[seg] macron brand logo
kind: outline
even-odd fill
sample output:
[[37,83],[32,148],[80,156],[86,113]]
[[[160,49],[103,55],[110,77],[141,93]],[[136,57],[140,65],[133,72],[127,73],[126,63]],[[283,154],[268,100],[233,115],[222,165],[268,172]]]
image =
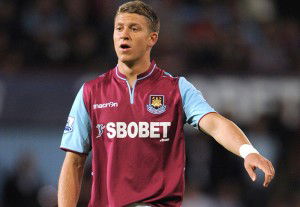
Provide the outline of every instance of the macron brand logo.
[[93,109],[96,109],[109,108],[107,107],[111,108],[118,107],[118,103],[114,102],[110,102],[106,103],[100,104],[95,104],[93,105]]

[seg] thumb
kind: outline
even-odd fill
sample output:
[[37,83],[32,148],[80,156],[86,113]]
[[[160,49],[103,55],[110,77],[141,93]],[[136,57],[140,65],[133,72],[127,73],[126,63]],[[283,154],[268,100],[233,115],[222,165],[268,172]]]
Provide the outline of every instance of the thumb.
[[245,167],[246,170],[253,182],[254,181],[255,181],[257,176],[254,170],[255,170],[255,167],[253,167],[248,164],[246,164]]

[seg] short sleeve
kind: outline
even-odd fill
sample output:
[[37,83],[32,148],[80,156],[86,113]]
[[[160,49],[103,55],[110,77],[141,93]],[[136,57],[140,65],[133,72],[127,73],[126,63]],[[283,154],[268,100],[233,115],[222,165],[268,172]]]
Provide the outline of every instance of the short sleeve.
[[187,81],[184,77],[180,77],[179,80],[179,85],[180,93],[182,98],[183,108],[185,115],[185,122],[191,125],[195,128],[198,129],[198,124],[200,119],[205,115],[212,112],[216,112],[206,101],[203,96],[201,92],[194,87],[191,83]]
[[90,119],[84,103],[83,96],[83,87],[85,86],[82,86],[77,95],[71,109],[63,134],[61,143],[60,148],[67,151],[73,151],[75,152],[88,154],[91,149],[90,138]]

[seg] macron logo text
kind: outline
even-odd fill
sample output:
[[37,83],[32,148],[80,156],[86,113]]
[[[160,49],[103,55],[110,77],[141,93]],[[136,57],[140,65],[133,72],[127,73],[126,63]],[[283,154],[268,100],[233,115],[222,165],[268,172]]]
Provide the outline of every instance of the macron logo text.
[[118,103],[114,102],[109,102],[107,103],[99,104],[95,104],[93,105],[93,109],[100,109],[110,107],[114,108],[112,107],[118,107]]

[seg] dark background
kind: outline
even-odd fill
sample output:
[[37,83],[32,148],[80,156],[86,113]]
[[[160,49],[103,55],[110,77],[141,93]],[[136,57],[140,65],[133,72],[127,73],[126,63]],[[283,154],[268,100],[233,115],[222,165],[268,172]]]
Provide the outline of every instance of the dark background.
[[[299,54],[300,39],[299,14],[295,1],[263,0],[153,0],[148,2],[154,7],[161,19],[161,30],[158,44],[153,50],[153,58],[160,67],[175,75],[183,75],[202,91],[207,100],[217,111],[234,121],[243,129],[257,149],[265,156],[272,161],[276,169],[276,177],[268,189],[262,187],[263,178],[260,171],[257,183],[252,183],[243,167],[242,159],[226,151],[211,138],[189,127],[186,130],[187,158],[185,207],[266,207],[300,207],[300,162],[299,158],[300,112],[300,61]],[[91,79],[114,67],[116,63],[112,39],[114,13],[119,5],[126,1],[94,0],[39,0],[0,0],[0,207],[31,206],[56,207],[57,180],[65,153],[58,149],[62,132],[75,95],[84,81]],[[85,206],[89,199],[90,179],[90,162],[88,162],[79,206]]]

